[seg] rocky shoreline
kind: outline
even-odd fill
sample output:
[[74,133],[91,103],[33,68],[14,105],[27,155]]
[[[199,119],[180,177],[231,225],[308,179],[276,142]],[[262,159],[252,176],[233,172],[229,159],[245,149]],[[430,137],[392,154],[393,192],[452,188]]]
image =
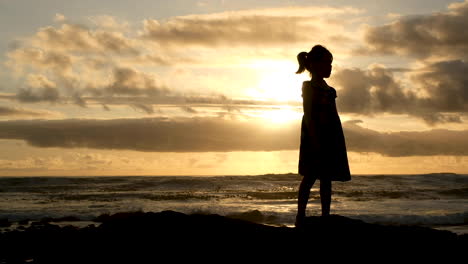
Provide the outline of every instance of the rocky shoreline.
[[[415,226],[388,226],[373,224],[337,215],[333,215],[327,218],[319,217],[308,217],[305,226],[299,229],[295,228],[265,225],[218,215],[193,214],[189,215],[172,211],[164,211],[159,213],[143,212],[119,213],[111,215],[102,215],[95,219],[100,225],[89,225],[85,227],[79,227],[72,225],[61,226],[49,223],[55,219],[48,219],[33,223],[27,228],[0,233],[0,263],[121,263],[154,263],[166,257],[189,260],[201,260],[217,256],[261,258],[292,257],[305,257],[309,254],[320,252],[355,253],[359,251],[391,254],[387,257],[395,257],[399,255],[421,255],[429,258],[433,255],[455,257],[458,253],[462,254],[468,247],[468,235],[460,235],[450,232]],[[62,221],[78,221],[69,216]]]

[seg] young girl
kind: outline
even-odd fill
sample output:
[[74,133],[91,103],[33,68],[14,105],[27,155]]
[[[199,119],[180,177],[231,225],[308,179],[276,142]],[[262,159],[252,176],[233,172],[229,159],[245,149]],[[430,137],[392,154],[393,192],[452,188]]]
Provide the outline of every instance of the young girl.
[[296,218],[296,226],[299,227],[304,223],[310,191],[317,178],[320,180],[320,194],[322,210],[322,216],[329,216],[332,190],[332,181],[347,181],[351,180],[345,141],[340,119],[335,105],[336,91],[333,87],[328,86],[324,79],[329,77],[331,73],[333,56],[329,50],[320,45],[316,45],[308,52],[302,52],[297,55],[299,64],[298,75],[306,70],[312,75],[311,81],[305,81],[302,86],[303,108],[304,113],[301,126],[301,135],[298,171],[303,177],[298,194],[298,210]]

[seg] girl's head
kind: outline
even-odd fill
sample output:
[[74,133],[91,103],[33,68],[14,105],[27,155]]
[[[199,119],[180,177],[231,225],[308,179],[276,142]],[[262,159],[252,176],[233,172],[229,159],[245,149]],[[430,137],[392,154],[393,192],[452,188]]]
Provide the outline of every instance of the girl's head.
[[310,52],[300,52],[297,57],[299,64],[299,68],[296,73],[299,74],[307,70],[309,71],[312,76],[319,78],[328,78],[331,74],[333,57],[330,51],[323,46],[319,45],[315,45]]

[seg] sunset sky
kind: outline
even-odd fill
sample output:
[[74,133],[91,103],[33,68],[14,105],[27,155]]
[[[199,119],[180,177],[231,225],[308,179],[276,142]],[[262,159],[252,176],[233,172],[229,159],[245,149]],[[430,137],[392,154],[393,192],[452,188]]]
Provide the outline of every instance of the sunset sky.
[[253,1],[249,0],[126,0],[0,0],[0,176],[71,175],[250,175],[269,173],[297,173],[302,106],[301,83],[310,78],[307,74],[296,75],[297,65],[296,55],[318,43],[326,46],[334,55],[332,76],[326,81],[338,91],[336,101],[345,134],[351,174],[388,174],[445,172],[468,173],[468,1],[424,0]]

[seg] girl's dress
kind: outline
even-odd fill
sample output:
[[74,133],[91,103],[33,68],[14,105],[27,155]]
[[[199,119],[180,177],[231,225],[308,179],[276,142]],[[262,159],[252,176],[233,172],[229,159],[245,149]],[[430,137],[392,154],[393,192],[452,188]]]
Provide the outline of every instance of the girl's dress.
[[347,181],[351,180],[351,176],[348,161],[345,140],[341,123],[337,110],[335,102],[336,94],[336,90],[325,83],[321,85],[310,81],[304,81],[302,88],[302,92],[304,111],[301,127],[301,135],[299,161],[298,170],[300,174],[306,177],[313,177],[319,179],[328,179],[332,181]]

